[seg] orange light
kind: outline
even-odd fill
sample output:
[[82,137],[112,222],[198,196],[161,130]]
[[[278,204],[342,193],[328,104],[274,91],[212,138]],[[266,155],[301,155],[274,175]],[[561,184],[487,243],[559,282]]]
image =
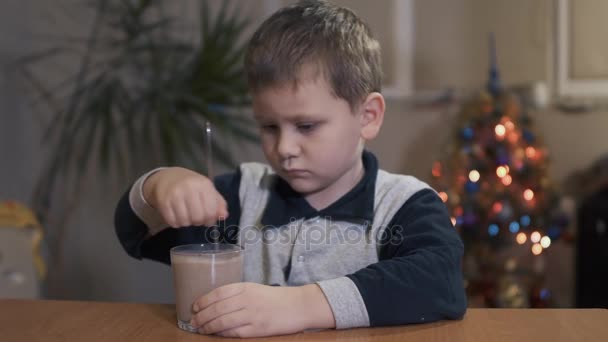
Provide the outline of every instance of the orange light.
[[495,126],[495,132],[497,137],[502,138],[503,138],[506,132],[506,129],[504,125],[500,124],[499,124]]
[[532,246],[532,253],[535,255],[540,255],[542,253],[543,249],[541,245],[537,243]]
[[525,233],[521,232],[517,234],[516,239],[517,243],[521,245],[522,245],[527,241],[527,237]]
[[510,175],[506,175],[506,176],[502,178],[502,181],[503,185],[508,186],[512,184],[512,177]]
[[441,175],[441,164],[440,162],[436,162],[433,164],[432,171],[432,175],[435,177],[440,177]]
[[520,138],[519,134],[515,132],[511,132],[508,137],[509,141],[513,144],[517,143],[518,142]]
[[460,184],[464,184],[466,181],[466,176],[461,174],[457,176],[458,183]]
[[470,181],[475,182],[479,181],[480,177],[480,173],[476,170],[472,170],[469,174],[469,177]]
[[492,207],[492,211],[493,209],[494,213],[498,213],[502,211],[503,210],[503,206],[502,203],[498,202],[495,202]]
[[462,216],[463,214],[463,209],[462,207],[458,207],[454,209],[454,212],[455,216]]
[[525,151],[527,158],[532,159],[534,159],[536,156],[537,152],[535,148],[530,146],[531,147],[527,147]]
[[523,194],[524,199],[528,201],[531,201],[534,197],[534,192],[530,189],[526,189]]
[[500,178],[502,178],[506,176],[508,172],[508,169],[504,166],[499,166],[496,171],[497,176]]
[[457,222],[455,217],[451,217],[451,221],[453,226],[456,226],[456,222]]
[[440,192],[439,195],[440,197],[444,203],[447,202],[448,198],[448,196],[446,192]]
[[512,121],[508,120],[504,123],[504,125],[507,130],[511,130],[514,129],[514,123]]

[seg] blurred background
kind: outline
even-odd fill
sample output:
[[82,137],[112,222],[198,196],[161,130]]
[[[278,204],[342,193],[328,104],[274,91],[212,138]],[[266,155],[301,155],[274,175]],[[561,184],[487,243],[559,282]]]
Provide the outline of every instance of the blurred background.
[[[7,0],[0,2],[0,256],[0,297],[32,297],[81,300],[173,302],[170,268],[154,262],[134,260],[126,255],[114,234],[113,213],[117,201],[139,175],[158,165],[182,165],[206,172],[204,122],[213,123],[212,146],[216,173],[230,170],[239,162],[264,160],[256,141],[240,60],[244,42],[263,19],[278,8],[294,1],[268,0],[231,1],[145,1]],[[381,136],[369,145],[386,171],[413,175],[430,183],[445,196],[456,226],[471,248],[478,246],[496,257],[496,265],[484,267],[472,254],[464,266],[471,306],[528,307],[608,306],[607,287],[608,139],[604,138],[608,123],[608,44],[604,44],[608,25],[600,16],[608,11],[608,3],[600,0],[385,0],[381,1],[343,0],[334,2],[351,8],[368,22],[382,44],[387,110]],[[526,211],[527,198],[510,199],[511,189],[534,190],[539,203],[545,199],[549,204]],[[486,173],[493,174],[498,166],[511,166],[514,186],[509,188],[502,177],[484,183]],[[499,130],[482,139],[479,134],[500,125],[514,136],[506,149]],[[530,147],[540,154],[521,157],[522,168],[516,166],[518,150]],[[560,222],[534,220],[546,214]],[[545,236],[552,238],[540,248],[532,252]],[[486,152],[462,157],[477,148]],[[527,241],[519,243],[517,233],[524,233]],[[507,214],[502,210],[506,204],[515,209]],[[521,220],[525,215],[533,221],[526,226]],[[475,216],[464,222],[468,208]],[[531,271],[534,281],[523,274]],[[538,241],[530,242],[537,231]]]

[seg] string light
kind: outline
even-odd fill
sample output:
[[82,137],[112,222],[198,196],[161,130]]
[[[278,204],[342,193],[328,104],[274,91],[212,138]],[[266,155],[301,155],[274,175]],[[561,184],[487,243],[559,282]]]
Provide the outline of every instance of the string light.
[[435,177],[440,177],[441,175],[441,164],[440,162],[436,162],[433,164],[432,171],[432,175]]
[[456,219],[456,223],[457,227],[458,225],[462,225],[464,222],[464,218],[461,216],[457,216]]
[[441,192],[438,194],[444,203],[446,203],[448,199],[448,194],[445,192]]
[[457,221],[455,217],[451,217],[451,221],[453,226],[456,226]]
[[457,176],[458,183],[462,185],[463,184],[466,182],[466,178],[464,174],[463,176],[462,174]]
[[480,177],[480,173],[476,170],[472,170],[469,174],[469,179],[473,182],[475,182],[479,181]]
[[499,230],[499,229],[498,225],[494,224],[491,224],[488,229],[488,232],[490,236],[496,236],[498,234]]
[[530,146],[526,148],[525,153],[528,159],[534,159],[537,153],[536,149],[534,147]]
[[496,136],[500,138],[504,138],[505,132],[506,134],[506,129],[504,125],[500,124],[499,124],[495,126],[495,130]]
[[541,245],[537,243],[532,246],[532,253],[535,255],[540,255],[542,253],[543,249]]
[[526,189],[523,194],[524,199],[528,201],[531,201],[534,197],[534,192],[530,189]]
[[508,173],[508,169],[504,166],[499,166],[496,171],[497,176],[500,178],[501,178],[505,177]]
[[540,243],[541,246],[546,249],[547,248],[551,245],[551,241],[550,237],[546,236],[545,236],[541,238]]
[[525,227],[529,226],[531,222],[531,219],[529,215],[525,215],[520,218],[521,225]]
[[537,244],[541,239],[541,235],[538,231],[534,231],[531,235],[530,238],[531,242]]
[[541,299],[545,300],[546,299],[550,297],[551,297],[551,291],[546,288],[543,288],[540,292],[539,294]]
[[511,176],[507,174],[506,176],[501,179],[501,180],[503,184],[503,185],[508,186],[512,184],[512,178]]
[[505,128],[508,130],[513,130],[514,128],[514,123],[512,121],[508,120],[504,123]]
[[494,213],[500,213],[503,209],[503,204],[500,202],[495,202],[492,207]]
[[521,245],[522,245],[527,241],[527,237],[525,233],[521,232],[517,234],[516,239],[517,243]]
[[519,223],[515,221],[512,221],[509,226],[509,230],[513,233],[517,233],[519,231],[520,227]]

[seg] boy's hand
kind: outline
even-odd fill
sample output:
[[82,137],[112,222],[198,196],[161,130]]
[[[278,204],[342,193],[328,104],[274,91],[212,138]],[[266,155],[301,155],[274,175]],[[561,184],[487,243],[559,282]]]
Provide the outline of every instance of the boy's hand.
[[193,306],[195,314],[192,319],[191,323],[202,334],[216,334],[226,337],[257,337],[297,333],[306,329],[336,327],[332,311],[320,288],[315,284],[296,287],[275,287],[252,283],[236,283],[223,286],[198,299]]
[[193,171],[179,167],[171,167],[152,174],[145,182],[143,188],[144,197],[148,203],[159,211],[164,221],[173,228],[204,225],[210,226],[215,224],[217,220],[228,216],[227,205],[224,199],[215,188],[212,181],[206,177]]

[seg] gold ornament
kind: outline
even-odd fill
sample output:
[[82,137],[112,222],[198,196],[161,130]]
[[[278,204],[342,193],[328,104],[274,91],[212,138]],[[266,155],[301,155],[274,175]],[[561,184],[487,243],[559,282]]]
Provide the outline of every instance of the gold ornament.
[[46,267],[40,252],[40,246],[43,235],[43,230],[40,224],[31,210],[25,206],[15,201],[5,201],[0,203],[0,229],[32,229],[32,237],[31,244],[32,248],[33,260],[39,276],[41,279],[45,277],[46,273]]

